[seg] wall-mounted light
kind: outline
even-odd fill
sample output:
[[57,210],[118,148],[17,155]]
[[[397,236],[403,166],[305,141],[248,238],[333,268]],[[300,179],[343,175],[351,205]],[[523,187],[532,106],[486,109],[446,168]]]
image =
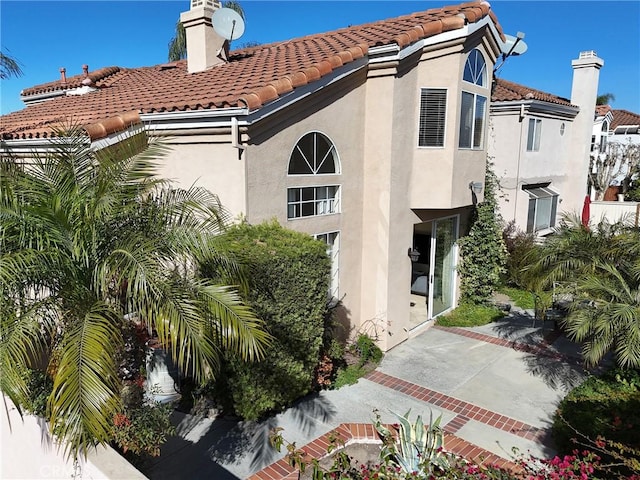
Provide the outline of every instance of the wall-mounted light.
[[408,251],[408,255],[413,263],[417,262],[420,256],[420,252],[418,250],[411,248],[409,248]]
[[469,187],[476,196],[480,195],[482,191],[483,187],[483,183],[481,182],[469,182]]

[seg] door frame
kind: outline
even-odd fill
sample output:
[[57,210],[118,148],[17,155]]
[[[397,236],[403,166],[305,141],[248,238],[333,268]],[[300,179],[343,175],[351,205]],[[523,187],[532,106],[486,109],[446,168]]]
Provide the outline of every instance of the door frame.
[[[431,244],[429,274],[427,288],[427,320],[432,320],[438,316],[446,313],[453,309],[456,305],[457,289],[458,244],[460,223],[460,214],[455,214],[431,220],[432,225],[431,236]],[[437,245],[437,234],[438,222],[451,219],[454,219],[455,234],[452,247],[453,253],[452,278],[451,287],[452,302],[451,306],[440,312],[435,317],[433,314],[433,308],[435,260]]]

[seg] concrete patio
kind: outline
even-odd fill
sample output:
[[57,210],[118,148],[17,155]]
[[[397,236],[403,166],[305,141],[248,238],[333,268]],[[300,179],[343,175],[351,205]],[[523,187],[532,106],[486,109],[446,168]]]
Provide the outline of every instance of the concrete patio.
[[378,369],[354,385],[309,395],[287,411],[260,422],[242,422],[229,418],[204,419],[176,413],[178,435],[170,439],[163,448],[162,455],[143,471],[152,479],[192,478],[245,479],[284,456],[270,449],[267,438],[271,429],[282,426],[285,439],[301,447],[344,423],[370,423],[375,409],[379,411],[384,422],[394,423],[392,412],[404,413],[411,408],[412,415],[442,414],[445,431],[504,458],[512,458],[514,446],[521,452],[546,457],[555,454],[549,434],[549,427],[558,401],[584,378],[577,347],[552,330],[552,323],[532,325],[530,313],[515,309],[508,317],[486,326],[467,329],[432,327],[388,352]]

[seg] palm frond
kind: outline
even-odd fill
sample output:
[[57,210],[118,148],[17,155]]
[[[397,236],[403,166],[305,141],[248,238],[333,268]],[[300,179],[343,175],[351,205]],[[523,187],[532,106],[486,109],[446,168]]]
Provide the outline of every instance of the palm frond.
[[122,341],[120,318],[103,302],[96,302],[83,318],[78,318],[65,333],[62,343],[62,350],[49,403],[51,425],[57,435],[66,440],[66,452],[72,455],[77,452],[86,455],[88,447],[95,444],[108,442],[111,438],[111,427],[113,416],[120,408],[119,397],[119,383],[114,357]]

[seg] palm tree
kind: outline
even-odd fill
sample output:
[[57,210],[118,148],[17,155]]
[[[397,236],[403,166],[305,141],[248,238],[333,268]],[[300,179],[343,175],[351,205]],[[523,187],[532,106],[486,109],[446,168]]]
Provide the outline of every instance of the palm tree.
[[[583,342],[582,351],[587,366],[597,366],[608,352],[614,352],[618,366],[625,368],[640,368],[640,261],[636,265],[636,275],[629,277],[612,264],[597,262],[595,271],[578,282],[578,290],[591,300],[591,304],[575,304],[566,322],[566,329],[569,336],[579,342]],[[640,235],[635,240],[640,243]]]
[[571,339],[582,343],[583,358],[588,366],[596,366],[608,352],[614,352],[617,363],[623,368],[640,368],[640,230],[627,228],[620,224],[609,225],[605,222],[588,229],[581,225],[580,220],[576,217],[565,216],[553,235],[547,238],[544,244],[534,251],[527,274],[530,285],[542,289],[550,289],[554,282],[570,283],[575,286],[576,298],[563,325]]
[[[187,58],[186,34],[184,27],[179,20],[176,24],[176,34],[171,40],[168,45],[168,61],[175,61]],[[240,3],[233,0],[228,0],[222,3],[224,8],[229,8],[235,11],[244,19],[244,11]]]
[[147,145],[143,133],[120,143],[119,149],[94,153],[76,128],[53,144],[51,154],[34,157],[24,169],[14,160],[3,157],[0,163],[0,364],[0,387],[18,406],[29,392],[21,372],[45,357],[54,388],[48,400],[47,416],[54,434],[66,441],[67,453],[76,457],[98,443],[110,442],[114,415],[121,411],[121,386],[116,358],[122,347],[123,323],[135,320],[157,334],[160,343],[170,352],[180,369],[202,382],[216,373],[221,352],[232,351],[248,361],[262,357],[269,338],[260,320],[243,304],[235,288],[215,284],[199,276],[198,264],[212,259],[234,273],[234,264],[219,257],[213,246],[213,236],[224,227],[226,215],[216,196],[201,188],[177,189],[157,177],[156,159],[165,151],[161,145]]
[[0,79],[4,79],[8,78],[12,76],[21,76],[23,73],[20,66],[19,62],[12,57],[0,51]]
[[615,101],[615,95],[611,93],[604,93],[606,94],[598,95],[596,101],[596,105],[608,105],[611,101]]

